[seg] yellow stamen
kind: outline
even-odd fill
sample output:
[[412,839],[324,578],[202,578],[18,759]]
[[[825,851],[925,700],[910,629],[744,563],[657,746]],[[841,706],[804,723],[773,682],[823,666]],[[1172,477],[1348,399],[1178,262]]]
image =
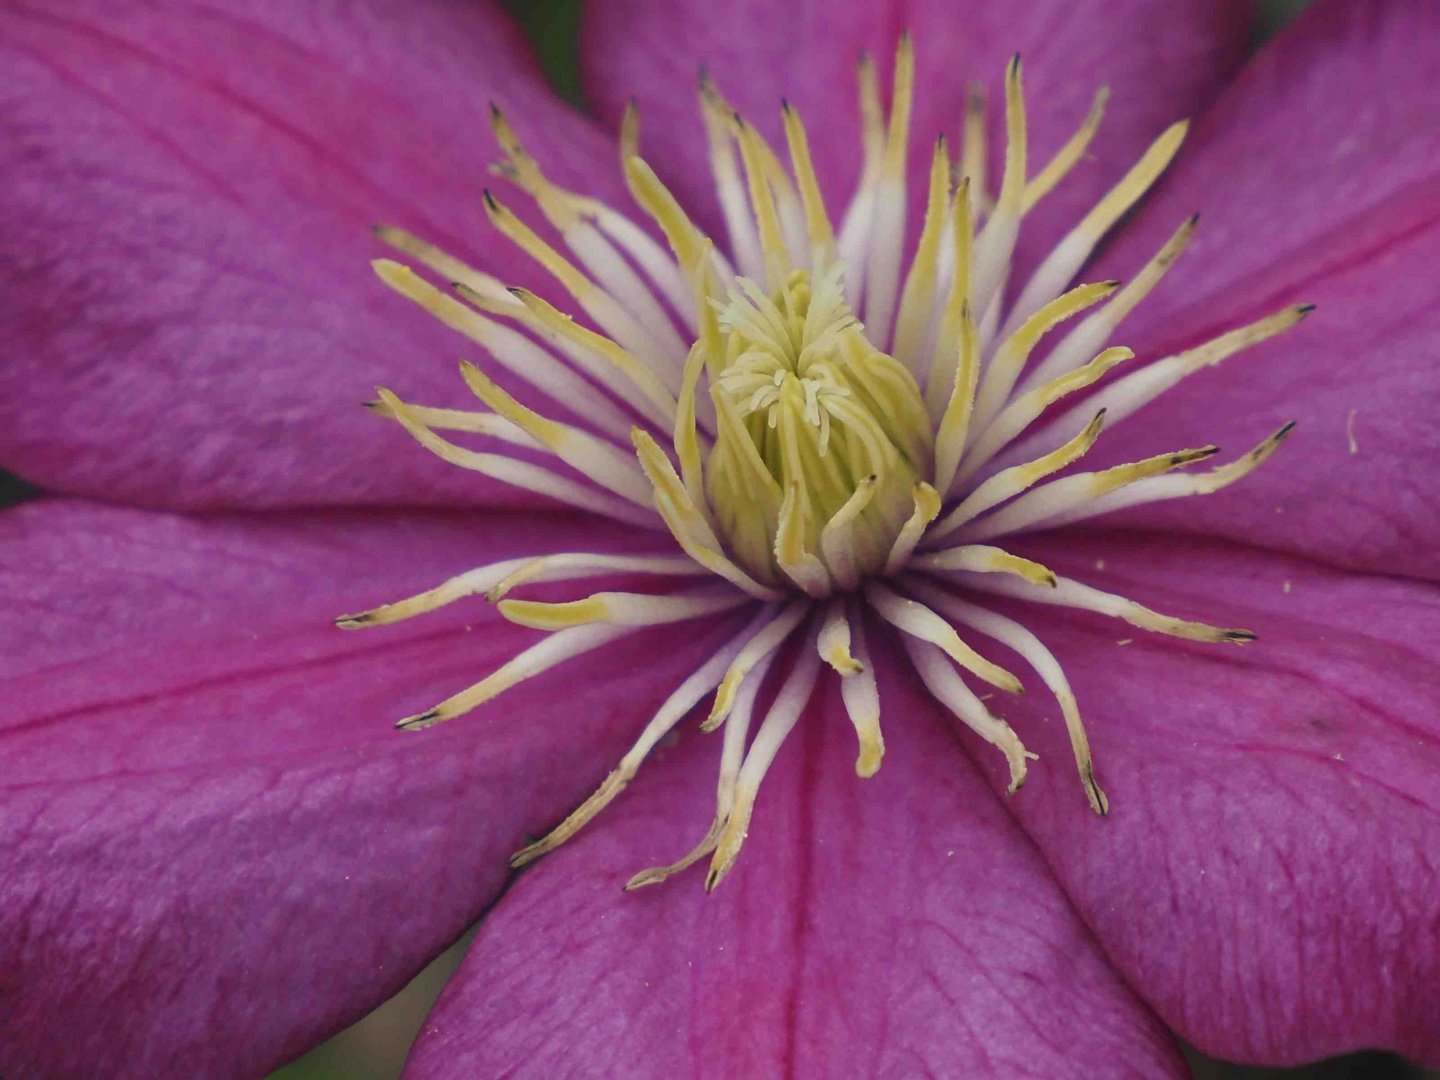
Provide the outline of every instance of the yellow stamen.
[[983,84],[973,82],[968,89],[964,118],[962,150],[960,164],[960,173],[968,185],[967,196],[967,205],[971,215],[976,218],[989,210],[985,205],[986,177],[988,163],[985,119],[986,115],[986,94]]
[[846,617],[843,599],[835,598],[830,601],[817,641],[822,658],[842,676],[852,676],[861,672],[864,666],[851,654],[851,629]]
[[[1103,88],[1079,128],[1032,178],[1020,57],[1005,70],[1005,165],[996,203],[986,202],[984,95],[972,88],[957,173],[943,138],[934,146],[922,229],[906,266],[906,167],[917,86],[913,42],[898,43],[887,117],[874,65],[862,56],[858,72],[863,160],[858,187],[841,219],[827,208],[805,124],[782,102],[788,165],[702,71],[698,95],[729,246],[722,254],[640,155],[639,115],[632,101],[622,116],[618,151],[627,186],[669,244],[600,201],[554,185],[498,107],[490,124],[504,158],[491,168],[531,196],[560,235],[567,257],[487,191],[484,205],[493,224],[570,292],[576,316],[501,282],[402,229],[378,228],[377,237],[452,284],[453,296],[389,259],[374,263],[384,283],[484,349],[525,389],[464,363],[460,374],[489,412],[409,405],[385,389],[371,406],[445,461],[631,526],[668,529],[679,551],[624,555],[571,552],[514,558],[462,573],[425,592],[336,620],[346,630],[397,622],[481,593],[504,619],[549,634],[486,678],[398,726],[421,729],[457,716],[536,674],[644,627],[715,621],[744,606],[749,622],[683,680],[593,795],[547,835],[514,855],[517,867],[564,843],[623,791],[651,750],[713,689],[704,731],[724,725],[713,818],[699,843],[678,861],[634,875],[627,889],[657,883],[709,856],[708,891],[732,871],[751,823],[761,782],[827,669],[857,736],[856,775],[873,776],[884,758],[879,689],[866,640],[868,620],[894,625],[913,669],[933,698],[1005,755],[1013,794],[1035,756],[966,683],[972,676],[1017,694],[1020,680],[971,646],[972,630],[1019,653],[1056,698],[1091,809],[1108,812],[1075,696],[1055,657],[1020,624],[960,598],[953,590],[1012,597],[1114,616],[1151,631],[1207,642],[1249,642],[1253,633],[1180,619],[1057,575],[1044,565],[981,541],[1182,495],[1211,493],[1246,476],[1275,452],[1290,424],[1238,459],[1206,473],[1179,471],[1215,454],[1209,445],[1055,479],[1093,447],[1103,424],[1115,424],[1191,374],[1295,325],[1311,308],[1293,306],[1116,380],[1054,418],[1046,410],[1133,355],[1110,338],[1184,251],[1196,224],[1188,219],[1125,288],[1112,281],[1070,287],[1099,240],[1156,180],[1185,138],[1184,122],[1169,128],[1045,258],[1013,303],[1005,302],[1022,219],[1084,159],[1107,105]],[[529,599],[523,585],[600,578],[582,594]],[[1094,305],[1036,365],[1045,334]],[[752,716],[774,665],[773,701],[752,736]],[[613,575],[702,579],[641,589]],[[441,430],[481,437],[485,452],[448,441]]]
[[950,164],[943,136],[937,140],[931,168],[929,193],[922,232],[912,266],[903,290],[895,337],[894,356],[918,375],[920,371],[920,355],[937,285],[937,266],[948,204],[950,200]]
[[1102,87],[1095,95],[1090,111],[1081,127],[1026,186],[1022,203],[1022,214],[1026,214],[1057,185],[1081,159],[1092,141],[1102,122],[1109,95],[1109,87]]
[[811,252],[811,272],[817,274],[829,268],[836,258],[836,243],[833,228],[821,194],[812,159],[807,135],[799,114],[785,101],[782,107],[787,144],[797,181],[804,212]]

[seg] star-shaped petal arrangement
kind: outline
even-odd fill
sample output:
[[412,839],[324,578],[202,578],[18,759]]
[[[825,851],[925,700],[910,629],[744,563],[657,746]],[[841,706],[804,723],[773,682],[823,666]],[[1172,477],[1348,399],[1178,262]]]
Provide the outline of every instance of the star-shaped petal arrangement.
[[[1172,1033],[1225,1058],[1291,1063],[1366,1044],[1436,1059],[1437,671],[1435,436],[1435,224],[1434,9],[1418,2],[1322,3],[1231,78],[1247,31],[1237,9],[1134,0],[1097,7],[861,4],[781,14],[770,5],[600,4],[587,10],[583,47],[595,123],[549,98],[512,27],[484,5],[206,3],[12,5],[3,11],[6,361],[0,365],[0,463],[54,493],[1,516],[6,701],[0,1073],[256,1074],[284,1061],[380,1002],[484,912],[475,945],[412,1055],[413,1074],[614,1072],[1093,1071],[1180,1072]],[[889,119],[897,29],[909,24],[916,50],[904,227],[895,226],[896,182],[871,202],[904,269],[920,248],[939,132],[951,165],[932,301],[954,283],[955,190],[970,177],[973,253],[1003,211],[1007,58],[1020,51],[1027,159],[1003,311],[975,313],[977,416],[1010,396],[982,388],[1027,280],[1177,117],[1196,118],[1175,159],[1084,265],[1046,296],[1122,283],[1040,340],[1010,389],[1023,394],[1069,330],[1114,309],[1164,251],[1186,249],[1110,337],[1135,353],[1106,378],[1117,383],[1306,301],[1320,307],[1303,325],[1194,374],[1128,417],[1113,403],[1077,472],[1098,473],[1175,450],[1220,451],[1114,490],[1154,493],[1233,461],[1298,418],[1280,452],[1212,497],[1142,501],[1060,527],[967,536],[1031,496],[1018,490],[949,533],[1015,569],[939,568],[948,598],[907,593],[887,564],[937,556],[924,537],[989,480],[980,466],[928,517],[941,422],[919,443],[856,387],[766,344],[765,302],[797,314],[825,278],[769,277],[757,218],[753,293],[721,289],[715,329],[754,355],[728,379],[777,498],[774,545],[741,541],[739,484],[686,487],[686,457],[649,392],[594,391],[578,414],[527,387],[545,351],[585,385],[594,332],[639,356],[501,234],[533,237],[597,277],[529,201],[522,167],[484,131],[489,101],[548,182],[634,220],[634,247],[674,257],[631,198],[613,136],[634,96],[640,158],[733,271],[744,259],[711,176],[707,115],[731,148],[738,208],[755,215],[742,152],[766,181],[791,269],[814,269],[782,97],[802,123],[837,247],[865,162],[854,58],[868,50]],[[621,884],[692,849],[713,820],[725,732],[697,734],[706,706],[661,740],[608,811],[515,881],[505,859],[582,805],[675,690],[726,650],[759,606],[798,593],[810,613],[772,654],[750,734],[797,671],[819,671],[757,793],[748,838],[721,889],[704,896],[704,870],[628,894]],[[387,730],[553,636],[499,617],[479,595],[385,629],[340,634],[327,620],[499,562],[559,574],[577,551],[602,557],[600,581],[495,581],[505,613],[549,630],[593,591],[717,603],[702,620],[643,628],[515,686],[472,714],[418,735]],[[735,577],[638,574],[693,559],[666,529],[607,522],[600,507],[655,511],[585,478],[603,456],[558,439],[582,471],[537,450],[522,409],[611,443],[632,469],[631,422],[648,431],[734,568],[785,597],[719,604]],[[491,296],[529,318],[472,347],[375,285],[378,221],[522,292]],[[844,587],[814,524],[862,483],[764,454],[766,416],[842,456],[858,402],[885,434],[906,504],[851,534],[861,586]],[[1007,756],[948,708],[972,678],[933,646],[938,696],[916,675],[903,626],[846,612],[856,673],[835,672],[838,596],[920,628],[907,601],[922,603],[1029,691],[965,689],[1038,758]],[[468,452],[517,458],[591,504],[581,510],[421,454],[394,422],[407,409],[484,411],[493,417],[449,433],[424,412],[418,425]],[[1007,579],[1058,597],[1073,581],[1181,618],[1256,632],[1248,645],[1171,640],[1076,607],[972,591]],[[976,606],[1033,634],[1060,666],[1086,725],[1109,816],[1088,811],[1065,715],[1025,637],[1018,652],[963,620]],[[930,370],[896,357],[907,283],[849,270],[845,303],[877,352],[905,366],[928,419]],[[1027,208],[1024,194],[1090,117],[1105,83],[1104,120],[1065,178]],[[849,721],[865,673],[874,674],[884,752]],[[984,178],[966,111],[971,79],[986,79]],[[1066,441],[1089,429],[1105,380],[1038,418],[1081,404]],[[736,113],[694,111],[700,63]],[[709,372],[701,372],[694,419],[706,476]],[[782,368],[800,381],[800,400],[755,395]],[[401,408],[359,409],[376,384],[393,388]],[[619,306],[643,327],[645,301],[631,291]],[[671,287],[660,309],[681,314],[689,292]]]

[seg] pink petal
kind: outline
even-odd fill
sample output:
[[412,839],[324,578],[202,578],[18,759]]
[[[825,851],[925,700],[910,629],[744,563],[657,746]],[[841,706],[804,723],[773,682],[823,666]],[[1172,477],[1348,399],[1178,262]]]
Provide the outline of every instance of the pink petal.
[[1236,457],[1289,419],[1300,421],[1294,440],[1254,476],[1213,498],[1133,512],[1124,521],[1211,533],[1385,573],[1437,574],[1440,506],[1427,464],[1440,460],[1440,367],[1440,284],[1431,269],[1440,259],[1440,109],[1433,92],[1434,69],[1440,58],[1440,10],[1430,3],[1321,3],[1260,54],[1220,104],[1203,118],[1167,185],[1089,277],[1132,274],[1185,216],[1203,210],[1196,241],[1165,283],[1120,332],[1141,358],[1162,356],[1292,303],[1317,302],[1320,308],[1289,335],[1192,378],[1100,441],[1110,461],[1215,441]]
[[1421,1060],[1440,1061],[1440,853],[1440,659],[1440,596],[1430,584],[1355,575],[1284,556],[1155,534],[1072,534],[1026,550],[1066,574],[1176,615],[1259,632],[1252,646],[1201,645],[1160,638],[1111,619],[1036,607],[1012,609],[1044,639],[1070,674],[1112,808],[1103,822],[1088,812],[1054,706],[1037,692],[1014,704],[1008,718],[1040,758],[1011,806],[1125,978],[1181,1037],[1220,1058],[1278,1064],[1308,1061],[1346,1050],[1382,1045]]
[[635,870],[679,856],[704,832],[712,812],[716,740],[686,731],[586,833],[524,875],[496,906],[422,1033],[408,1070],[416,1077],[519,1075],[729,1076],[1058,1075],[1073,1073],[1179,1075],[1183,1070],[1167,1035],[1110,970],[1041,861],[956,747],[953,734],[889,658],[882,673],[890,749],[875,779],[856,779],[854,738],[832,685],[812,707],[767,776],[740,862],[713,896],[702,893],[703,866],[659,886],[626,895],[619,887]]
[[479,200],[493,153],[486,101],[500,101],[558,178],[592,187],[615,172],[608,140],[550,95],[514,26],[487,3],[296,3],[211,0],[187,5],[88,1],[64,5],[6,6],[0,20],[5,55],[2,207],[9,225],[0,247],[10,358],[0,375],[0,463],[44,487],[113,499],[193,507],[357,503],[534,503],[535,499],[436,462],[359,407],[381,382],[425,404],[464,405],[470,399],[455,373],[455,357],[479,352],[376,282],[367,262],[390,252],[368,232],[377,221],[409,227],[507,278],[524,278],[528,261],[487,226]]
[[[330,515],[194,520],[76,505],[25,506],[0,518],[6,561],[5,648],[25,648],[24,668],[3,678],[3,784],[0,969],[6,973],[0,1053],[7,1075],[261,1075],[390,996],[478,916],[506,880],[505,859],[533,824],[561,814],[599,777],[641,719],[713,642],[639,637],[566,667],[563,677],[521,685],[501,705],[423,735],[397,734],[390,723],[487,673],[536,636],[498,621],[478,600],[403,626],[347,635],[328,624],[329,616],[428,585],[464,567],[576,537],[536,516],[414,517],[406,520]],[[617,540],[589,528],[596,545]]]
[[886,79],[900,32],[909,29],[915,37],[918,72],[911,155],[912,179],[922,181],[931,141],[938,134],[958,135],[967,86],[977,79],[989,88],[993,170],[999,167],[1003,146],[1001,79],[1006,62],[1018,50],[1023,56],[1035,171],[1080,125],[1102,83],[1112,89],[1107,119],[1086,160],[1029,218],[1019,261],[1028,266],[1112,184],[1162,128],[1208,102],[1238,61],[1247,42],[1250,6],[1239,2],[1119,0],[1091,6],[1047,0],[1022,5],[930,0],[920,4],[870,1],[780,6],[763,0],[718,4],[694,0],[621,0],[586,7],[582,59],[587,88],[602,115],[613,122],[632,95],[639,101],[644,148],[662,174],[684,189],[688,205],[712,228],[718,219],[694,90],[698,65],[706,64],[726,94],[779,148],[784,146],[778,115],[782,96],[795,104],[807,122],[819,171],[834,214],[852,191],[860,160],[854,63],[862,50],[877,58]]

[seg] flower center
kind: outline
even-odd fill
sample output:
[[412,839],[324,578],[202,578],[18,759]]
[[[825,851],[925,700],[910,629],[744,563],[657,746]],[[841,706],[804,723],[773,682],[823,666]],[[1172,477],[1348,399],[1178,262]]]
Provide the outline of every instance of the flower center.
[[[1191,216],[1130,280],[1070,284],[1102,239],[1162,173],[1185,137],[1186,123],[1171,125],[1015,289],[1009,280],[1022,220],[1084,157],[1105,109],[1103,88],[1076,133],[1032,175],[1019,56],[1004,73],[1005,162],[997,193],[987,192],[984,96],[971,94],[958,158],[942,136],[933,145],[921,232],[907,261],[905,167],[916,74],[911,41],[901,37],[887,116],[873,61],[858,65],[863,146],[859,182],[838,228],[832,228],[799,114],[781,103],[788,164],[702,73],[699,91],[728,249],[720,253],[640,155],[638,115],[632,106],[621,125],[620,156],[629,191],[664,234],[668,251],[616,209],[550,183],[497,108],[491,120],[505,158],[495,169],[532,197],[579,266],[487,191],[484,207],[496,228],[548,271],[577,308],[572,317],[525,289],[511,289],[406,231],[382,227],[380,238],[452,284],[453,296],[395,261],[374,264],[383,281],[483,348],[531,407],[467,362],[460,373],[487,410],[471,411],[409,404],[385,389],[372,406],[446,461],[641,530],[669,530],[679,553],[569,551],[512,558],[464,572],[420,594],[337,620],[347,630],[393,623],[481,593],[511,622],[550,633],[487,676],[396,726],[415,731],[458,717],[551,667],[643,628],[700,619],[735,619],[732,635],[672,692],[594,794],[548,834],[511,858],[517,867],[564,843],[624,790],[654,747],[713,690],[702,732],[723,728],[715,817],[698,845],[676,862],[637,874],[629,887],[654,884],[710,855],[709,889],[730,872],[750,826],[761,782],[829,665],[858,742],[857,776],[871,777],[884,759],[880,691],[866,640],[885,624],[934,701],[1002,753],[1013,794],[1035,756],[967,680],[1017,694],[1023,683],[969,642],[1004,644],[1051,693],[1068,735],[1085,800],[1097,815],[1109,812],[1075,696],[1057,659],[1028,628],[978,601],[990,593],[1116,617],[1147,631],[1207,642],[1247,643],[1253,633],[1175,618],[1061,575],[994,542],[1150,502],[1217,491],[1254,471],[1290,433],[1287,424],[1238,459],[1206,471],[1183,471],[1216,455],[1216,446],[1177,450],[1102,470],[1069,472],[1102,434],[1190,375],[1295,326],[1311,308],[1294,305],[1098,386],[1131,350],[1107,344],[1116,328],[1180,259],[1197,225]],[[650,585],[554,603],[510,595],[531,585],[612,575],[642,575]],[[1083,402],[1052,412],[1052,405],[1094,386]],[[441,430],[483,440],[477,449],[455,444]],[[1041,341],[1070,319],[1077,323],[1055,343]]]
[[814,277],[805,270],[792,270],[782,287],[767,295],[756,282],[742,277],[718,309],[719,351],[703,358],[707,369],[718,372],[711,391],[717,422],[717,437],[706,463],[707,491],[720,533],[737,560],[757,579],[772,585],[793,582],[815,597],[855,587],[862,578],[882,572],[912,511],[931,462],[932,435],[920,392],[909,371],[869,342],[845,299],[839,265]]

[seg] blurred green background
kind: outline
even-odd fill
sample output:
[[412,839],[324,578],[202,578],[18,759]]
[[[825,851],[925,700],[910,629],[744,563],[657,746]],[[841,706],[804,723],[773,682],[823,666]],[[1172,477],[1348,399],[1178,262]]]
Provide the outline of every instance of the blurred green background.
[[[400,1075],[408,1051],[428,1011],[458,965],[472,937],[473,929],[415,978],[403,991],[360,1021],[272,1075],[271,1080],[389,1080]],[[546,74],[560,95],[583,105],[576,59],[577,30],[581,0],[504,0],[511,13],[532,41]],[[1358,1053],[1294,1070],[1254,1069],[1216,1061],[1186,1050],[1196,1080],[1268,1080],[1285,1077],[1294,1080],[1440,1080],[1440,1072],[1421,1070],[1383,1052]],[[1309,0],[1256,0],[1256,44],[1280,29],[1308,4]],[[36,492],[23,482],[0,471],[0,507],[23,500]]]

